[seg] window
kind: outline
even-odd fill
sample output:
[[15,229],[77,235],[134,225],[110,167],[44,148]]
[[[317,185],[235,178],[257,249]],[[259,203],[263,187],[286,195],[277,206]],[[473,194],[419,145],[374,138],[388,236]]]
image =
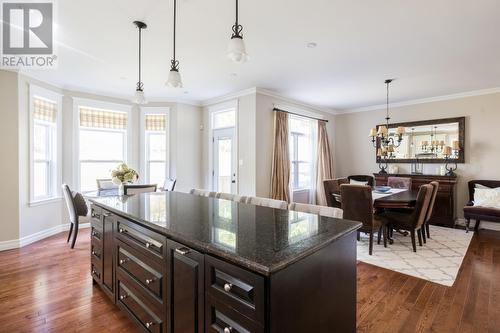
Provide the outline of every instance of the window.
[[314,188],[315,178],[316,145],[316,131],[317,121],[312,119],[293,115],[289,115],[289,153],[291,166],[290,167],[290,186],[293,191],[300,190],[310,190]]
[[143,168],[144,182],[150,184],[156,184],[160,187],[163,186],[168,176],[168,109],[160,108],[143,108],[142,113],[144,151],[143,158],[144,159]]
[[59,142],[59,116],[60,96],[49,91],[34,86],[30,86],[30,181],[30,202],[36,202],[48,200],[58,197],[59,193],[59,186],[61,182],[61,171],[58,164],[60,151]]
[[128,116],[127,112],[99,109],[81,106],[78,108],[79,118],[79,175],[80,191],[85,192],[92,191],[97,189],[96,179],[107,179],[111,178],[111,171],[121,163],[126,163],[127,158],[127,136]]

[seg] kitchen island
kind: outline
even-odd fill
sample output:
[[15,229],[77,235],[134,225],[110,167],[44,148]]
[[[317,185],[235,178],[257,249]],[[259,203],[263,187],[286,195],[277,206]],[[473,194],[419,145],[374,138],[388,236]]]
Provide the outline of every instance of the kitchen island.
[[105,196],[91,199],[91,273],[94,282],[145,332],[333,332],[354,332],[356,324],[356,231],[362,224],[356,222],[258,206],[176,192],[165,192],[128,196]]

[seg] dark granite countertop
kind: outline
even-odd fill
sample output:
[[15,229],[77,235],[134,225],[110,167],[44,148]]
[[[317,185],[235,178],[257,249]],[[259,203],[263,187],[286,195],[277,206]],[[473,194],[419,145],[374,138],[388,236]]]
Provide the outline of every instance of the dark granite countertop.
[[89,198],[90,201],[116,214],[134,221],[195,249],[224,259],[264,275],[269,275],[314,252],[360,227],[360,223],[346,220],[324,217],[316,215],[257,206],[219,199],[203,197],[177,192],[162,192],[119,197],[111,195]]

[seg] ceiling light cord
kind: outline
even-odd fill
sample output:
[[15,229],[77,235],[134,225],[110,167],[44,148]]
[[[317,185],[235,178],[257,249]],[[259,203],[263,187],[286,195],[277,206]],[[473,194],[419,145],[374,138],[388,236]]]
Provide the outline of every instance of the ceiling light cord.
[[141,66],[142,56],[141,58],[142,52],[142,29],[143,28],[139,27],[139,47],[138,54],[139,60],[138,69],[139,79],[137,85],[137,90],[142,91],[143,89],[143,84],[141,78]]
[[177,9],[176,11],[177,6],[176,4],[176,0],[174,0],[174,4],[173,11],[174,9],[173,22],[173,58],[171,61],[171,70],[178,71],[179,67],[179,62],[176,58],[176,15]]
[[243,37],[241,33],[243,28],[239,23],[239,2],[240,1],[236,0],[236,16],[235,23],[232,28],[233,33],[231,38],[238,38],[242,39]]

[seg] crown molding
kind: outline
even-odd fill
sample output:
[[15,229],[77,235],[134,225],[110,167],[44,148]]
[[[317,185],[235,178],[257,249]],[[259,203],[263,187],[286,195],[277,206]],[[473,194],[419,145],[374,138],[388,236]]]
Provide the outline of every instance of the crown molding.
[[234,92],[217,97],[206,100],[201,102],[200,105],[204,107],[211,106],[215,104],[218,104],[232,99],[236,99],[243,96],[249,95],[255,93],[257,93],[257,89],[256,87],[252,87],[252,88],[245,89],[240,91]]
[[[500,87],[478,90],[446,95],[417,99],[399,102],[394,103],[390,103],[390,107],[393,108],[422,104],[443,101],[459,99],[463,98],[479,96],[500,93]],[[363,112],[385,109],[387,104],[376,105],[351,109],[339,110],[337,112],[337,114],[345,114]]]

